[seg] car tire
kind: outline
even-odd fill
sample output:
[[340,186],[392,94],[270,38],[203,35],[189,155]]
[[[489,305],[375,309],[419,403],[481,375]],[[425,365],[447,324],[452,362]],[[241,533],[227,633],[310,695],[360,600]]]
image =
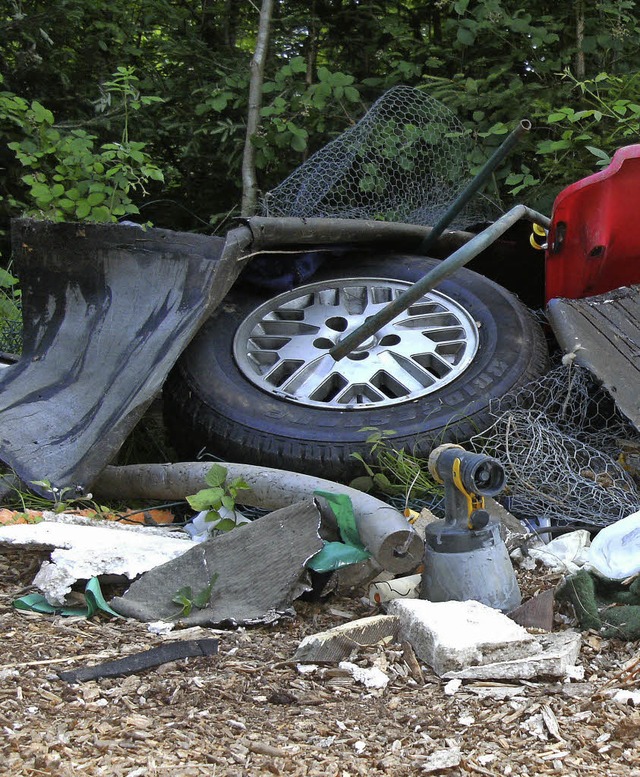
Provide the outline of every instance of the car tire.
[[[366,441],[374,428],[385,432],[390,445],[425,458],[436,443],[462,442],[491,425],[490,403],[542,375],[548,367],[548,353],[543,331],[526,307],[512,294],[482,275],[463,269],[440,283],[434,293],[445,297],[423,299],[407,312],[413,315],[399,335],[389,335],[391,365],[346,394],[357,405],[339,405],[337,397],[287,393],[287,383],[266,384],[261,373],[268,372],[289,326],[304,344],[304,354],[322,347],[325,363],[330,342],[318,331],[310,337],[301,321],[306,315],[307,298],[313,298],[312,313],[323,289],[377,289],[394,288],[394,295],[421,278],[438,263],[433,259],[409,255],[359,253],[323,267],[308,284],[280,297],[238,283],[195,337],[174,368],[165,385],[165,420],[175,448],[182,458],[192,458],[203,451],[225,460],[298,471],[342,482],[364,472],[354,452],[371,461],[371,447]],[[405,364],[411,350],[422,349],[413,332],[410,346],[402,353],[403,334],[422,327],[420,312],[437,310],[441,302],[447,310],[439,319],[446,333],[433,335],[444,341],[444,354],[422,356],[421,365],[437,363],[435,385],[424,386],[420,365]],[[360,320],[339,307],[340,317],[325,315],[336,336],[335,319],[351,330],[374,310],[359,306]],[[295,323],[277,323],[275,348],[269,318],[280,316],[282,309]],[[376,345],[371,343],[356,355],[363,364],[376,353]],[[461,346],[445,342],[451,331],[458,333]],[[377,381],[382,385],[383,399],[375,401],[377,389],[370,386]],[[371,291],[361,292],[368,299],[376,295]],[[418,388],[412,383],[414,373],[418,375]]]

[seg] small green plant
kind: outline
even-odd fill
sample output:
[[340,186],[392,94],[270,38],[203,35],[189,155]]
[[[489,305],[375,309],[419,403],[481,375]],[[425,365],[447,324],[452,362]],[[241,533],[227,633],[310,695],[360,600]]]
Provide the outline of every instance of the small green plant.
[[366,441],[371,447],[371,457],[375,463],[368,463],[358,452],[351,455],[361,462],[367,474],[353,480],[349,485],[363,491],[376,491],[392,496],[404,494],[408,503],[410,496],[421,497],[441,491],[441,487],[434,482],[428,471],[427,462],[404,451],[393,448],[388,441],[395,432],[366,426],[362,431],[371,431]]
[[172,603],[179,605],[182,608],[175,618],[188,617],[194,607],[197,609],[202,609],[206,607],[211,597],[211,593],[214,585],[218,578],[218,573],[214,573],[211,578],[209,584],[201,591],[194,595],[191,586],[185,586],[179,589],[172,598]]
[[95,502],[91,493],[78,495],[73,487],[60,488],[53,486],[48,479],[31,481],[32,485],[41,487],[50,493],[50,497],[40,496],[31,492],[23,492],[13,487],[13,493],[15,494],[14,503],[18,505],[20,509],[47,510],[57,514],[73,510],[81,510],[89,508],[95,512],[97,516],[111,512],[108,508]]
[[104,87],[104,100],[119,107],[123,127],[119,141],[104,143],[96,147],[97,136],[82,129],[64,129],[56,126],[53,113],[37,101],[29,102],[11,92],[0,92],[0,122],[18,129],[21,138],[7,144],[26,171],[20,180],[28,187],[25,196],[27,202],[26,215],[58,222],[71,221],[113,222],[140,211],[131,198],[133,194],[145,194],[148,181],[163,181],[163,174],[146,152],[144,143],[131,141],[129,135],[131,113],[162,98],[141,97],[136,87],[137,80],[132,67],[119,67]]
[[20,345],[21,315],[21,310],[20,306],[21,296],[18,286],[18,280],[6,269],[0,267],[0,351],[19,353],[21,349]]
[[[249,489],[248,483],[239,477],[227,484],[227,478],[228,470],[220,464],[214,464],[205,476],[205,482],[209,487],[201,490],[194,495],[185,497],[192,508],[199,512],[208,511],[205,520],[209,522],[215,522],[215,529],[222,531],[228,531],[240,525],[235,512],[236,501],[240,491]],[[220,510],[225,507],[225,516],[221,515]]]

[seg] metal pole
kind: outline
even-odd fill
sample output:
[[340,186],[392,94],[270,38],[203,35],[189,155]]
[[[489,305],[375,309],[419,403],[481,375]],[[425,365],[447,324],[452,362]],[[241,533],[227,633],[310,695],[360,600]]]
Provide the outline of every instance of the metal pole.
[[[458,255],[457,251],[444,261],[445,273],[434,280],[422,291],[413,292],[417,285],[422,290],[422,283],[436,274],[441,268],[436,268],[423,279],[350,334],[340,343],[328,351],[337,362],[360,345],[366,339],[433,287],[441,280],[456,269],[469,261],[483,249],[480,249],[450,270],[445,270],[451,265],[447,264],[452,257]],[[426,255],[454,218],[477,192],[484,186],[489,177],[500,163],[510,152],[519,140],[531,127],[530,121],[523,119],[496,150],[480,171],[461,193],[438,221],[428,236],[421,243],[416,252]],[[487,245],[503,233],[499,231]],[[487,233],[492,228],[490,227],[480,235]],[[503,219],[499,219],[493,226],[499,224]],[[473,239],[466,247],[473,245]]]
[[440,282],[465,265],[490,245],[519,220],[524,218],[548,228],[550,224],[549,218],[523,205],[517,205],[495,222],[476,236],[468,243],[457,250],[399,296],[388,304],[329,351],[334,360],[338,361],[347,355],[365,340],[430,291]]
[[531,129],[531,121],[524,119],[518,125],[495,151],[478,173],[458,196],[434,226],[431,232],[422,242],[418,249],[418,253],[427,255],[430,249],[445,229],[467,204],[483,187],[493,172],[511,151],[523,135]]

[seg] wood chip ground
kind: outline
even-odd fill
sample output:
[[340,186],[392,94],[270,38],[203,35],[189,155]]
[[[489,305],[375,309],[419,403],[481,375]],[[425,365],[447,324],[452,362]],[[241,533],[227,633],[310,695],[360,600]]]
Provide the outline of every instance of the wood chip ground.
[[[221,641],[218,656],[184,660],[124,678],[69,685],[58,679],[56,671],[121,657],[181,636],[178,632],[162,638],[135,621],[52,617],[17,612],[10,603],[28,589],[43,556],[37,553],[14,550],[0,552],[0,637],[2,644],[0,675],[1,773],[14,776],[196,777],[278,775],[298,777],[412,776],[426,774],[467,775],[598,775],[640,777],[640,752],[637,745],[640,709],[611,700],[611,688],[636,689],[639,682],[639,644],[606,640],[587,632],[579,660],[585,677],[565,682],[539,680],[514,684],[446,683],[418,661],[407,644],[364,649],[351,659],[363,667],[377,666],[391,678],[384,690],[370,690],[335,665],[303,670],[290,660],[300,640],[308,634],[375,612],[356,598],[297,604],[298,617],[268,627],[225,631],[191,630],[182,637],[215,636]],[[521,575],[520,584],[527,595],[553,585],[559,580],[540,569]]]

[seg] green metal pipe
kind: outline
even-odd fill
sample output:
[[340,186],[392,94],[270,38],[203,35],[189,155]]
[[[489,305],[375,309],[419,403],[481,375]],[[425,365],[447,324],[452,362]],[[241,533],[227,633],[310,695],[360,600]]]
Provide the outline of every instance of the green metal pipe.
[[426,255],[442,233],[467,204],[484,186],[496,168],[508,155],[519,141],[531,128],[531,121],[524,119],[518,125],[495,151],[478,173],[458,196],[434,226],[431,232],[422,242],[418,249],[418,253]]
[[526,219],[547,228],[551,225],[549,218],[523,205],[517,205],[467,243],[441,262],[432,270],[363,324],[330,350],[329,354],[337,361],[346,356],[367,338],[373,335],[386,324],[429,292],[440,282],[465,265],[490,245],[520,219]]
[[[419,282],[350,334],[340,343],[334,346],[329,352],[334,359],[338,361],[360,345],[368,337],[374,334],[384,325],[431,289],[441,280],[456,269],[469,261],[483,249],[479,249],[460,264],[455,264],[450,271],[448,261],[459,254],[458,250]],[[479,172],[455,200],[420,244],[416,252],[426,256],[446,228],[456,216],[484,185],[497,166],[510,152],[523,135],[532,127],[528,120],[522,120],[492,155]],[[444,267],[444,274],[426,285],[425,291],[415,291],[416,287],[423,289],[422,284],[432,277]],[[490,242],[503,233],[499,232]],[[466,245],[471,246],[474,240]],[[492,226],[500,223],[501,219]],[[485,234],[490,228],[480,235]]]

